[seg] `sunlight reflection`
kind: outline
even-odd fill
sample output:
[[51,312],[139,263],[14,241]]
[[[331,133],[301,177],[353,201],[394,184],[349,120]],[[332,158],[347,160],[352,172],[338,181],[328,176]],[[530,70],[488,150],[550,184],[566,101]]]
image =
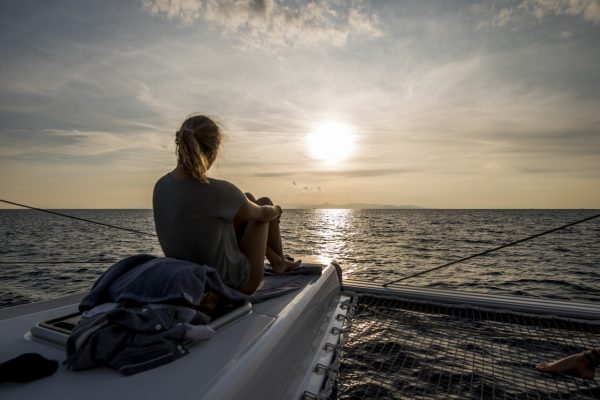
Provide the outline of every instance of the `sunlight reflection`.
[[[356,210],[348,209],[320,209],[315,210],[317,218],[322,224],[322,229],[317,231],[321,248],[321,253],[323,257],[331,260],[335,260],[337,256],[348,253],[348,228],[350,228],[350,219]],[[343,266],[343,276],[345,277],[357,268],[355,265],[353,269],[348,263]]]

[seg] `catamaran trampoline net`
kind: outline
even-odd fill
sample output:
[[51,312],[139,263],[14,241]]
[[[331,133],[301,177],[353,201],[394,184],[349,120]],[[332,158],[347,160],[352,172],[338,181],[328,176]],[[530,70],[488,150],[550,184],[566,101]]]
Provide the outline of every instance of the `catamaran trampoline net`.
[[600,388],[598,380],[588,380],[568,375],[542,373],[535,370],[534,365],[539,362],[559,358],[594,347],[600,347],[600,326],[584,321],[475,308],[361,295],[355,305],[352,318],[347,321],[343,332],[345,339],[339,369],[331,398],[345,399],[600,399]]

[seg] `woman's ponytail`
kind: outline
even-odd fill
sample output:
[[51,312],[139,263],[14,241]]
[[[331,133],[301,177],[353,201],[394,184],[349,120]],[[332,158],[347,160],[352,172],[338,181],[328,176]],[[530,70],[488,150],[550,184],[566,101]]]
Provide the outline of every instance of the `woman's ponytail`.
[[178,164],[189,174],[202,182],[208,182],[206,174],[211,165],[215,161],[222,138],[221,130],[215,122],[206,116],[199,115],[187,118],[176,133],[176,152],[178,159]]

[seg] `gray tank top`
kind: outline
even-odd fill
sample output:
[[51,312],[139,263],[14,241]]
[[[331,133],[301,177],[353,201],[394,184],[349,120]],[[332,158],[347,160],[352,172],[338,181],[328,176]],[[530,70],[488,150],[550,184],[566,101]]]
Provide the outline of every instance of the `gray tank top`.
[[204,183],[192,178],[180,178],[167,174],[158,180],[154,187],[153,200],[154,219],[158,239],[165,256],[187,260],[215,268],[226,285],[238,289],[244,285],[249,278],[250,267],[245,257],[240,251],[236,240],[233,219],[245,199],[245,195],[234,185],[226,181],[209,178],[209,183]]

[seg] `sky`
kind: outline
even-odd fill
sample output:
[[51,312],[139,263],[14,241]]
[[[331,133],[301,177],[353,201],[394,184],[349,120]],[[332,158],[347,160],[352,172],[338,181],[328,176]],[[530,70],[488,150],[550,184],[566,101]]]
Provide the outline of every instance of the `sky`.
[[[176,165],[174,134],[188,114],[201,113],[214,117],[223,127],[227,138],[209,176],[227,180],[258,197],[266,195],[285,207],[331,203],[408,204],[434,208],[600,208],[600,0],[394,1],[343,0],[303,1],[247,0],[31,1],[0,1],[0,198],[45,208],[150,208],[154,182]],[[306,138],[332,124],[345,126],[345,134],[337,139],[340,148],[352,142],[352,152],[342,161],[316,159]]]

